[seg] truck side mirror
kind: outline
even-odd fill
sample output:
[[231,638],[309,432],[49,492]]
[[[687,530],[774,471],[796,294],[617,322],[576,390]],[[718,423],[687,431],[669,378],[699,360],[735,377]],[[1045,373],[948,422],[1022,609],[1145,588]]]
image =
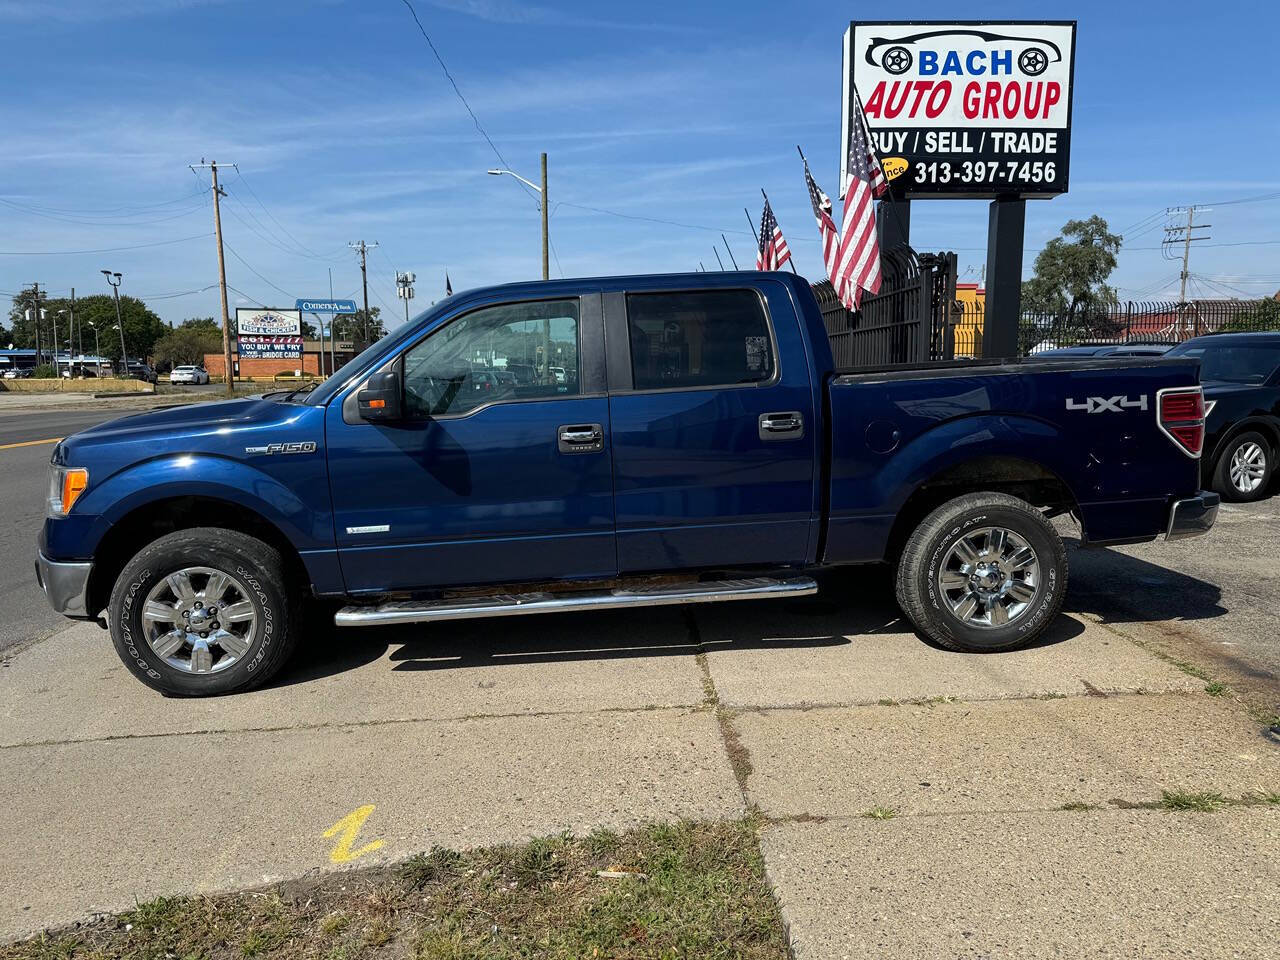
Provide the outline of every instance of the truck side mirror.
[[402,396],[400,372],[398,366],[391,370],[374,374],[357,396],[358,412],[361,419],[373,422],[393,422],[402,419]]

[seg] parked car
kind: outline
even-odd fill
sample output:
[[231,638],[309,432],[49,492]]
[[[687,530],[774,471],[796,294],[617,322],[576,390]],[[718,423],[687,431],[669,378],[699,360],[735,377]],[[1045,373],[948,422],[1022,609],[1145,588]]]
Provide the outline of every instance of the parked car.
[[[1198,489],[1204,422],[1196,359],[1149,357],[836,369],[819,306],[806,281],[787,273],[716,273],[543,282],[485,288],[448,298],[367,349],[315,389],[155,411],[92,427],[54,446],[49,511],[38,543],[37,574],[55,611],[108,625],[119,656],[140,681],[169,694],[196,696],[249,689],[278,672],[301,637],[300,604],[309,596],[341,600],[340,627],[563,611],[803,596],[816,593],[815,570],[844,565],[891,563],[900,607],[921,632],[947,648],[997,651],[1032,642],[1055,619],[1066,591],[1067,557],[1050,517],[1069,511],[1079,518],[1085,544],[1129,543],[1202,534],[1214,523],[1220,497]],[[578,367],[565,383],[516,384],[510,392],[468,389],[473,357],[500,342],[546,353],[572,343]]]
[[29,378],[31,373],[30,369],[24,368],[9,368],[4,370],[3,374],[3,378],[8,380]]
[[1210,334],[1190,339],[1170,350],[1168,356],[1198,359],[1205,398],[1206,429],[1205,454],[1201,461],[1203,482],[1229,500],[1239,502],[1256,501],[1268,495],[1280,452],[1280,332]]
[[193,365],[181,365],[174,368],[170,375],[170,384],[209,384],[209,374],[201,367]]
[[149,365],[144,362],[131,360],[126,363],[125,370],[125,376],[149,383],[153,383],[157,382],[157,374]]
[[1161,356],[1170,350],[1172,344],[1155,344],[1139,343],[1113,344],[1084,344],[1065,347],[1044,349],[1032,352],[1028,359],[1037,360],[1053,360],[1069,358],[1106,357]]

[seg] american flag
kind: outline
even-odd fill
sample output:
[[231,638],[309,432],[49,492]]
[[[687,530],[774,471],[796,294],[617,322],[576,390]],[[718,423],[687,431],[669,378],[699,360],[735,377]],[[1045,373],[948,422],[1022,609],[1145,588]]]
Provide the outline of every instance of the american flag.
[[778,270],[791,259],[791,254],[771,208],[766,194],[761,220],[758,242],[757,270]]
[[839,295],[837,267],[839,250],[839,234],[831,216],[832,206],[830,199],[817,185],[812,176],[806,160],[804,160],[805,178],[813,210],[821,236],[823,257],[828,277]]
[[837,267],[839,282],[833,277],[832,281],[848,309],[857,310],[864,289],[877,293],[881,285],[880,256],[876,231],[874,200],[885,192],[888,185],[871,145],[860,103],[855,103],[855,114],[848,145],[848,179],[844,187],[844,207]]

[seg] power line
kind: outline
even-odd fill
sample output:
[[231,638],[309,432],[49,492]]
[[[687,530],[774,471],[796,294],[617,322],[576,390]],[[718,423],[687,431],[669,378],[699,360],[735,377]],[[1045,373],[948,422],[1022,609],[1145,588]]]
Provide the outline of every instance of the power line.
[[296,295],[285,290],[267,278],[258,271],[247,261],[228,243],[224,241],[224,245],[229,252],[257,277],[269,286],[281,293],[291,300],[297,300]]
[[[333,262],[339,262],[338,258],[317,253],[300,242],[271,212],[261,200],[238,167],[235,167],[239,179],[244,185],[263,212],[270,218],[289,241],[305,255],[315,259]],[[252,214],[246,207],[246,212]],[[254,222],[259,222],[256,217]]]
[[180,243],[200,239],[208,239],[212,234],[199,234],[193,236],[120,247],[83,250],[57,251],[0,251],[0,256],[57,256],[82,255],[125,251],[148,248]]
[[198,203],[187,208],[179,213],[145,219],[127,219],[111,218],[86,219],[54,213],[49,213],[0,198],[0,202],[21,212],[29,215],[64,223],[102,227],[122,227],[148,225],[184,218],[202,209],[204,203]]
[[128,205],[94,211],[68,208],[52,207],[41,204],[20,204],[16,201],[10,200],[2,201],[12,205],[35,211],[90,218],[95,217],[105,217],[112,218],[119,215],[127,215],[131,212],[143,213],[160,207],[169,206],[189,201],[198,197],[203,198],[204,191],[203,186],[201,190],[173,199],[146,204]]
[[[420,20],[411,0],[402,0],[412,16],[419,31],[426,41],[442,71],[452,87],[455,94],[470,116],[476,129],[488,144],[504,168],[510,168],[511,164],[507,161],[481,124],[476,114],[462,93],[430,36],[425,29]],[[522,188],[532,197],[532,193],[527,186],[521,184]]]

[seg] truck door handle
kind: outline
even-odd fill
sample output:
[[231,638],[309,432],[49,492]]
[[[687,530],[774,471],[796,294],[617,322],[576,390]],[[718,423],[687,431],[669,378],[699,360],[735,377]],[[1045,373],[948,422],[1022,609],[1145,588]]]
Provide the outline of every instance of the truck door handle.
[[601,424],[577,424],[573,425],[563,425],[557,428],[558,451],[562,453],[571,454],[599,452],[603,449],[603,429]]
[[759,419],[759,439],[766,440],[796,439],[804,436],[804,424],[802,412],[794,411],[762,414]]

